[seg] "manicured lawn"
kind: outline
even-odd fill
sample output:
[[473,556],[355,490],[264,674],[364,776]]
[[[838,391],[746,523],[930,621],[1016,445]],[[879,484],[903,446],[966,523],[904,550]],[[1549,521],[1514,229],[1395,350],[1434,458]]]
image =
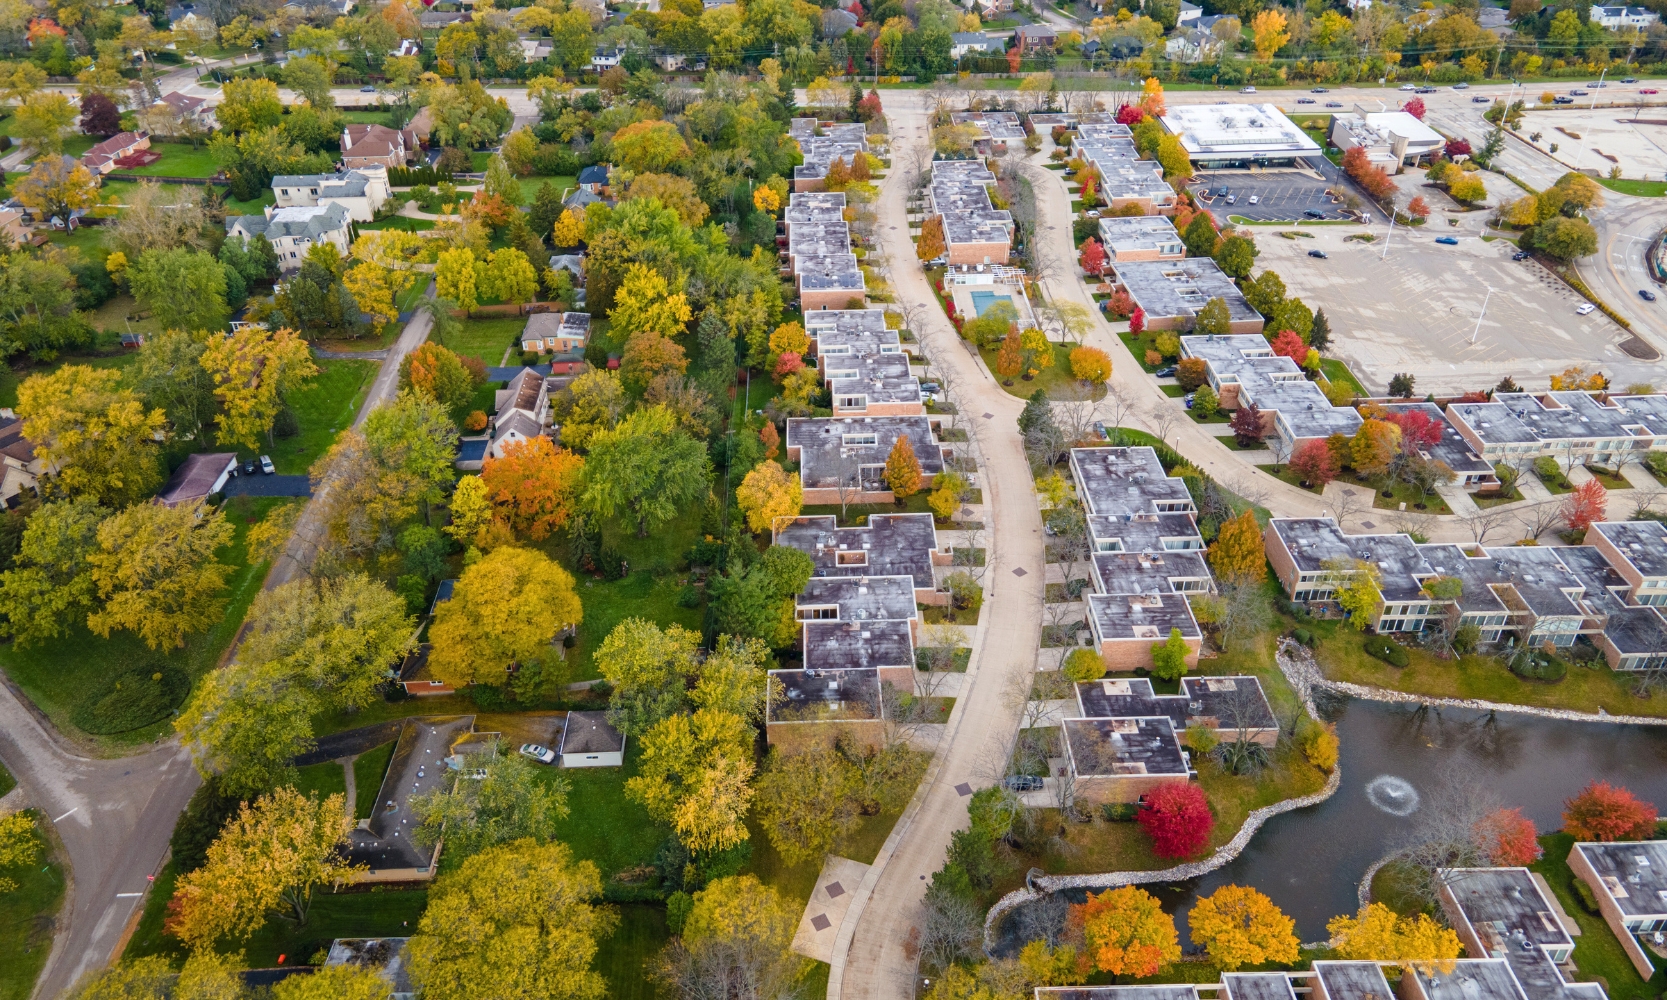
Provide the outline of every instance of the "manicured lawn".
[[1259,464],[1258,468],[1289,484],[1308,491],[1317,495],[1323,493],[1323,488],[1317,488],[1310,486],[1303,486],[1300,477],[1292,471],[1288,464],[1277,466],[1270,464]]
[[[114,196],[117,205],[126,205],[141,184],[149,182],[118,180],[107,180],[101,183],[101,197],[107,200]],[[159,185],[166,204],[172,204],[176,202],[185,186],[164,183]]]
[[526,319],[522,317],[463,320],[461,332],[448,339],[445,345],[460,355],[470,355],[479,358],[488,366],[499,366],[503,360],[506,347],[514,346],[514,355],[518,355],[520,344],[519,338],[526,325]]
[[[96,329],[118,335],[129,331],[149,335],[159,334],[162,326],[130,295],[123,293],[112,297],[91,313],[90,320]],[[114,364],[126,365],[136,360],[140,352],[128,350],[101,360]],[[72,363],[93,363],[77,359]],[[101,249],[97,254],[104,256]]]
[[1359,397],[1368,395],[1367,391],[1342,360],[1334,358],[1322,358],[1320,369],[1326,380],[1331,382],[1350,385]]
[[[27,1000],[51,949],[54,916],[61,904],[66,882],[62,865],[52,858],[50,846],[36,829],[33,836],[39,848],[36,861],[0,871],[19,884],[17,889],[0,895],[0,1000]],[[45,819],[31,809],[28,813],[39,823]]]
[[[547,182],[554,188],[557,194],[561,195],[576,186],[577,180],[576,175],[562,175],[560,176],[533,176],[520,179],[520,205],[531,205],[536,196],[538,189]],[[551,234],[545,233],[540,235],[546,238]]]
[[346,788],[345,773],[340,763],[332,760],[298,768],[298,777],[293,787],[303,795],[316,794],[321,800],[335,794],[345,794]]
[[1667,194],[1667,182],[1623,179],[1612,179],[1605,177],[1598,177],[1597,182],[1606,188],[1624,194],[1642,197],[1661,197]]
[[227,953],[243,948],[248,968],[275,967],[281,954],[285,964],[320,962],[331,941],[340,937],[407,936],[414,932],[427,903],[427,889],[416,889],[331,893],[327,887],[315,891],[307,922],[299,926],[280,918],[272,918],[246,942],[223,940],[217,949]]
[[1600,481],[1607,491],[1632,489],[1632,484],[1623,477],[1592,466],[1586,466],[1586,471],[1594,478]]
[[569,816],[556,827],[554,839],[570,846],[576,859],[595,862],[606,884],[618,872],[651,864],[659,847],[672,834],[669,828],[652,820],[643,806],[625,796],[625,782],[639,773],[640,749],[628,749],[625,766],[618,768],[605,767],[564,769],[542,768],[538,772],[552,781],[559,776],[567,780]]
[[355,817],[368,819],[372,814],[380,786],[384,779],[396,743],[391,741],[358,756],[354,763],[355,786],[356,790]]
[[[1373,506],[1378,509],[1399,510],[1403,502],[1408,510],[1419,510],[1433,514],[1448,514],[1452,511],[1438,493],[1423,494],[1415,485],[1403,482],[1391,482],[1385,477],[1380,477],[1359,485],[1362,489],[1370,487],[1374,490]],[[1385,491],[1391,492],[1391,496],[1384,496]],[[1417,507],[1423,503],[1423,508]]]
[[[999,347],[980,348],[980,355],[999,385],[1009,394],[1021,398],[1028,399],[1039,389],[1047,390],[1049,397],[1055,399],[1064,398],[1064,393],[1080,391],[1081,383],[1071,375],[1068,356],[1073,345],[1054,344],[1054,363],[1030,380],[1018,376],[1011,380],[1011,385],[1007,384],[1007,380],[995,375]],[[1096,390],[1096,398],[1104,393],[1103,387]]]
[[305,474],[315,460],[327,450],[341,431],[350,426],[379,367],[378,362],[363,360],[315,360],[322,372],[290,397],[290,403],[299,418],[300,433],[292,438],[278,440],[271,454],[279,474]]
[[191,177],[212,177],[220,172],[220,167],[205,146],[194,149],[189,144],[153,143],[152,150],[161,154],[162,158],[149,166],[133,169],[120,169],[119,172],[142,176]]
[[1318,621],[1306,626],[1321,640],[1316,659],[1328,678],[1436,697],[1467,698],[1595,713],[1601,709],[1610,713],[1667,717],[1667,693],[1658,691],[1646,700],[1632,695],[1630,681],[1602,664],[1592,667],[1573,665],[1564,680],[1553,684],[1523,680],[1510,673],[1498,658],[1476,655],[1443,661],[1419,649],[1407,648],[1410,666],[1399,669],[1365,654],[1362,635],[1341,622]]
[[1514,488],[1507,493],[1496,493],[1492,495],[1472,494],[1472,500],[1480,508],[1485,509],[1519,501],[1524,499],[1519,490]]
[[639,570],[626,577],[610,582],[582,576],[578,589],[584,615],[575,646],[568,654],[573,666],[572,681],[589,680],[602,676],[593,659],[594,651],[618,623],[629,617],[644,618],[662,626],[677,624],[699,632],[704,616],[700,607],[685,608],[678,605],[677,598],[683,585],[675,574],[657,578],[646,570]]
[[1233,451],[1264,451],[1269,450],[1266,444],[1258,439],[1248,446],[1241,446],[1236,436],[1230,435],[1222,436],[1218,434],[1217,438],[1224,446]]
[[425,231],[434,228],[435,222],[428,220],[394,216],[386,219],[358,224],[357,229],[361,232],[380,230],[395,229],[411,232]]
[[930,512],[929,494],[925,489],[903,500],[901,505],[894,503],[872,504],[848,504],[842,517],[840,505],[809,505],[802,508],[801,515],[835,515],[841,526],[849,526],[873,514],[912,513]]
[[72,233],[54,231],[49,234],[49,239],[52,244],[62,247],[77,247],[89,259],[103,260],[105,254],[103,250],[102,231],[95,227],[80,227]]
[[[119,667],[155,663],[158,659],[133,632],[114,631],[108,639],[98,638],[78,622],[64,638],[26,649],[10,645],[0,648],[0,668],[44,711],[61,732],[89,741],[100,749],[114,749],[146,743],[172,730],[170,721],[165,719],[125,733],[95,737],[82,733],[71,720],[75,710],[84,699],[101,694],[108,677]],[[243,546],[248,527],[282,501],[274,498],[250,498],[247,517],[231,517],[236,532],[232,543],[217,553],[219,559],[234,568],[223,596],[228,600],[225,616],[208,630],[190,635],[184,648],[166,653],[165,660],[187,672],[194,680],[213,668],[235,635],[264,576],[266,565],[248,566]]]
[[1667,978],[1661,970],[1665,963],[1659,957],[1654,959],[1658,971],[1647,983],[1641,979],[1619,942],[1601,916],[1586,911],[1573,887],[1575,877],[1566,861],[1574,841],[1574,836],[1558,832],[1538,837],[1545,855],[1530,868],[1543,876],[1565,910],[1579,925],[1581,932],[1574,940],[1573,960],[1580,972],[1579,981],[1601,977],[1612,1000],[1651,1000],[1659,995],[1667,984]]
[[386,111],[370,110],[372,111],[339,111],[338,113],[344,122],[359,124],[370,124],[390,126],[390,114]]
[[1573,484],[1563,475],[1560,467],[1557,475],[1553,477],[1540,476],[1537,471],[1533,473],[1550,493],[1554,495],[1562,495],[1573,491]]
[[268,187],[262,193],[259,198],[246,201],[234,200],[228,192],[225,204],[227,208],[228,215],[260,215],[265,206],[275,204],[276,194]]
[[671,937],[666,924],[666,911],[663,905],[648,903],[628,903],[617,906],[619,922],[612,936],[600,943],[595,967],[607,978],[609,1000],[657,1000],[657,986],[649,977],[654,961]]

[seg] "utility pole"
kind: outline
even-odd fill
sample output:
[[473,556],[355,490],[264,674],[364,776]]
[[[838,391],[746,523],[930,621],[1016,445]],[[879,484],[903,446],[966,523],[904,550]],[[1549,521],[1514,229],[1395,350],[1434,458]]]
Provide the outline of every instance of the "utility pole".
[[1491,298],[1492,287],[1487,287],[1487,294],[1484,299],[1484,303],[1473,332],[1471,343],[1475,345],[1481,323],[1485,313],[1488,303]]

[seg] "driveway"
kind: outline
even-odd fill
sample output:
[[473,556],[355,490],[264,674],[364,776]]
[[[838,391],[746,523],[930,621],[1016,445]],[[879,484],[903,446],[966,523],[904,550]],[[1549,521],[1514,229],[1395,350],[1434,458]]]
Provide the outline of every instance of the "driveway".
[[228,481],[223,492],[229,496],[243,495],[269,497],[311,497],[310,478],[306,475],[241,475]]
[[188,753],[172,738],[127,758],[91,759],[68,747],[12,684],[0,676],[0,758],[16,778],[28,801],[51,823],[69,858],[69,885],[46,966],[36,984],[34,996],[55,999],[85,973],[105,965],[140,911],[149,880],[160,866],[176,820],[200,782]]

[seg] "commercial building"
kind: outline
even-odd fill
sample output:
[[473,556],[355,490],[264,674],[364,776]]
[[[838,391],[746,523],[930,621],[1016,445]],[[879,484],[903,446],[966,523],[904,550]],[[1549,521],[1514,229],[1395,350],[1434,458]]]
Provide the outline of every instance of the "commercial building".
[[1115,281],[1126,290],[1145,316],[1147,329],[1170,330],[1191,330],[1199,312],[1211,299],[1222,299],[1229,311],[1229,332],[1235,334],[1260,334],[1264,323],[1263,317],[1250,305],[1231,278],[1210,257],[1169,261],[1138,261],[1114,265]]
[[334,244],[344,258],[348,256],[350,216],[346,207],[333,203],[311,207],[280,208],[266,205],[263,215],[226,217],[227,234],[251,239],[257,235],[264,235],[277,253],[280,269],[288,274],[299,270],[311,246],[325,241]]
[[1185,259],[1186,247],[1169,217],[1154,215],[1136,217],[1102,217],[1099,221],[1100,240],[1111,263],[1128,263],[1140,261],[1162,261]]
[[386,167],[380,165],[328,174],[274,176],[271,184],[278,208],[300,207],[339,204],[346,208],[351,219],[362,222],[371,222],[390,197],[390,189]]
[[1176,104],[1160,120],[1165,129],[1177,136],[1195,166],[1208,170],[1295,165],[1301,158],[1322,155],[1322,148],[1272,104],[1222,104]]
[[977,160],[951,160],[933,162],[931,183],[928,187],[928,214],[941,217],[947,250],[946,259],[948,264],[1007,264],[1014,230],[1011,213],[995,208],[989,197],[988,187],[996,182],[994,175]]
[[1416,163],[1425,156],[1441,156],[1445,142],[1444,137],[1408,112],[1387,110],[1380,102],[1376,111],[1358,103],[1352,112],[1333,116],[1329,140],[1341,150],[1363,147],[1372,162],[1393,171],[1404,164]]
[[1568,857],[1569,867],[1592,891],[1603,917],[1641,976],[1655,975],[1654,963],[1637,938],[1649,934],[1652,946],[1659,947],[1667,930],[1667,841],[1652,840],[1643,842],[1575,843]]
[[899,438],[907,439],[926,480],[942,471],[952,451],[940,444],[934,419],[924,415],[877,416],[788,419],[784,444],[788,459],[798,462],[805,505],[849,503],[871,504],[895,501],[895,497],[883,478],[886,461]]
[[1364,421],[1353,407],[1336,407],[1291,359],[1274,353],[1268,341],[1260,335],[1211,335],[1181,337],[1181,357],[1204,360],[1208,382],[1218,395],[1222,409],[1235,410],[1248,404],[1256,407],[1261,416],[1262,433],[1287,457],[1306,442],[1324,439],[1335,433],[1352,436]]

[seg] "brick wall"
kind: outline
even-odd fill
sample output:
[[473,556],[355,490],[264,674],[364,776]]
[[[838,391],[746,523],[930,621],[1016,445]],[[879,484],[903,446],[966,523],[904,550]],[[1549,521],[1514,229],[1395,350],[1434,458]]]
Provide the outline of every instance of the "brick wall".
[[1299,575],[1293,559],[1278,534],[1271,525],[1264,530],[1264,546],[1267,558],[1276,576],[1284,587],[1288,596],[1294,593],[1297,588]]
[[1076,779],[1077,800],[1092,804],[1136,802],[1143,795],[1147,794],[1166,784],[1185,784],[1190,780],[1184,775],[1133,775],[1129,776],[1096,776]]
[[1599,904],[1601,913],[1612,932],[1619,941],[1641,977],[1652,977],[1655,973],[1653,962],[1638,943],[1633,935],[1625,928],[1623,914],[1610,896],[1600,877],[1576,847],[1571,847],[1567,862],[1574,875],[1587,883]]
[[953,264],[980,264],[989,263],[1006,265],[1009,261],[1010,243],[987,242],[989,243],[978,243],[951,244],[948,248],[948,263]]
[[877,720],[835,720],[822,722],[768,723],[766,729],[767,742],[771,746],[780,747],[784,753],[795,753],[821,746],[832,749],[842,733],[849,733],[861,744],[877,749],[884,745],[883,721]]
[[[862,290],[843,290],[819,291],[801,291],[801,312],[828,309],[842,310],[848,308],[867,308],[866,292]],[[854,299],[861,303],[854,307],[848,305]]]
[[[1101,644],[1100,653],[1108,671],[1120,672],[1152,667],[1152,652],[1154,645],[1167,639],[1167,633],[1159,639],[1129,638],[1108,639]],[[1189,667],[1196,668],[1201,641],[1199,638],[1187,638],[1189,653],[1185,661]]]
[[871,402],[862,408],[844,408],[836,405],[833,409],[833,416],[861,415],[870,416],[891,416],[924,415],[926,411],[924,402]]

